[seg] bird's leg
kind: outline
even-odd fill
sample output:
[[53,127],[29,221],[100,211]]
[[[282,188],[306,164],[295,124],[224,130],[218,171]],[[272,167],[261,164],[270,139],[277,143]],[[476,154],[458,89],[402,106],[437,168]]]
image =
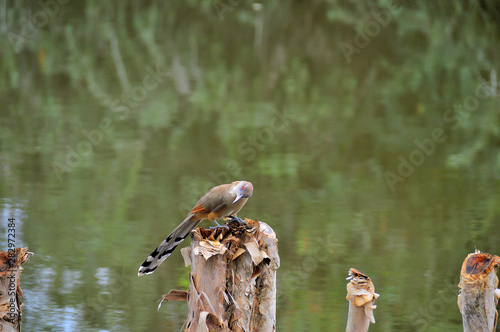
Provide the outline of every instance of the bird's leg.
[[229,231],[229,227],[226,225],[220,225],[215,218],[214,221],[217,225],[218,226],[211,227],[208,229],[214,229],[220,227],[224,227],[228,229]]
[[246,225],[247,223],[241,219],[236,216],[230,216],[229,219],[230,223],[231,221],[235,221],[239,223],[239,225]]

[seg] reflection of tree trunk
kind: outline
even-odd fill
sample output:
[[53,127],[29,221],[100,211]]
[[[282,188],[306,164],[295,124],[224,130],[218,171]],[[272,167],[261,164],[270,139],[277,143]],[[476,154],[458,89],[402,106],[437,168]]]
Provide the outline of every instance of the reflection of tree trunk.
[[110,44],[110,49],[113,60],[120,83],[122,87],[122,90],[126,92],[130,91],[131,87],[126,68],[123,61],[120,50],[119,45],[119,41],[114,27],[111,24],[108,28],[108,37]]
[[18,248],[9,255],[9,252],[0,251],[0,331],[5,332],[17,332],[21,331],[20,325],[22,312],[21,308],[22,304],[21,301],[22,291],[20,287],[20,274],[23,269],[20,265],[28,260],[32,253],[28,252],[26,248]]
[[496,275],[496,269],[500,264],[500,257],[477,251],[467,256],[462,265],[460,283],[459,282],[460,291],[458,298],[458,305],[462,316],[464,332],[491,332],[495,330],[497,321],[497,314],[496,307],[500,293],[500,290],[496,289],[498,283],[498,279]]
[[375,324],[375,320],[373,314],[373,309],[377,308],[374,304],[375,300],[378,298],[379,294],[375,293],[374,285],[369,277],[352,267],[349,271],[349,277],[350,281],[347,286],[347,299],[349,303],[348,321],[347,323],[346,332],[363,332],[368,331],[370,322]]
[[182,254],[187,265],[191,265],[189,293],[174,291],[164,296],[163,300],[188,300],[188,317],[186,321],[186,331],[276,331],[276,271],[279,266],[279,260],[276,235],[272,229],[265,223],[246,219],[246,224],[242,225],[235,221],[228,222],[227,227],[219,227],[207,229],[197,228],[193,233],[193,240],[190,247],[182,249]]

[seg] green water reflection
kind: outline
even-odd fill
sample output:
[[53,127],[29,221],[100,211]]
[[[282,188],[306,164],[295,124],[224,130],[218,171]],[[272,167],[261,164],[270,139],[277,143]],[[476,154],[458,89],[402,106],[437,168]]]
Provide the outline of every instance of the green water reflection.
[[497,82],[500,42],[500,8],[495,1],[416,2],[412,1],[267,1],[261,8],[244,1],[191,1],[33,2],[0,0],[0,175],[1,228],[6,229],[8,216],[17,218],[17,245],[26,245],[35,253],[23,271],[24,331],[179,331],[188,312],[184,303],[166,303],[158,313],[156,300],[171,289],[187,289],[188,271],[177,251],[151,276],[136,278],[137,268],[153,248],[179,223],[201,194],[214,185],[241,179],[252,181],[256,190],[239,215],[269,222],[278,235],[281,261],[278,277],[278,331],[343,331],[347,319],[346,278],[349,267],[355,267],[372,277],[380,297],[371,331],[461,331],[461,319],[456,303],[459,270],[465,255],[476,248],[499,255],[500,211],[499,88]]

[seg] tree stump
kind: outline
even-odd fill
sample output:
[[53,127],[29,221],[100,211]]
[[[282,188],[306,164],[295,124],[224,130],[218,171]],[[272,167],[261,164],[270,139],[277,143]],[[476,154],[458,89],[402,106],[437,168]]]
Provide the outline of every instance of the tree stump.
[[20,327],[22,311],[21,309],[22,305],[21,299],[22,293],[20,286],[20,274],[23,269],[20,265],[28,260],[32,253],[27,251],[27,248],[18,248],[7,251],[0,251],[0,331],[5,332],[17,332],[21,331],[21,325]]
[[276,234],[267,224],[255,220],[245,219],[245,223],[231,221],[224,226],[207,229],[197,228],[192,232],[193,240],[190,246],[181,250],[186,266],[191,265],[189,292],[172,291],[167,295],[163,295],[163,300],[188,300],[188,315],[185,325],[185,331],[257,331],[264,332],[276,330],[276,272],[280,263],[278,253]]
[[460,290],[458,297],[458,305],[462,316],[464,332],[493,332],[496,328],[498,314],[496,308],[500,294],[500,290],[496,289],[498,283],[498,279],[496,275],[496,269],[500,264],[500,257],[477,251],[468,255],[464,261],[461,270],[461,274],[459,286]]
[[379,297],[379,294],[375,293],[375,288],[370,278],[361,272],[353,268],[349,268],[349,272],[348,281],[350,278],[350,282],[347,285],[347,296],[346,298],[349,302],[349,308],[346,332],[363,332],[368,331],[370,322],[374,324],[375,320],[373,314],[373,309],[377,308],[374,304],[375,300]]

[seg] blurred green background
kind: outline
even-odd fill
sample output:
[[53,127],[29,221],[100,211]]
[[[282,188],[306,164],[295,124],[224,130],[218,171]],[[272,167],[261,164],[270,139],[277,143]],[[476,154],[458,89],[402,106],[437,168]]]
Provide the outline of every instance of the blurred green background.
[[268,222],[278,234],[281,263],[278,276],[277,331],[343,331],[347,320],[346,275],[351,266],[371,276],[380,295],[371,331],[461,331],[461,317],[456,304],[460,267],[466,255],[476,249],[500,255],[498,240],[500,229],[500,89],[498,85],[500,50],[500,4],[496,1],[357,1],[333,0],[248,2],[243,0],[181,1],[72,1],[64,0],[20,1],[0,0],[0,202],[4,250],[7,243],[7,218],[16,217],[17,246],[27,246],[35,253],[23,271],[24,331],[179,331],[187,315],[186,303],[167,303],[157,312],[157,300],[171,289],[187,289],[189,268],[185,268],[178,250],[152,275],[137,279],[136,272],[143,260],[182,219],[202,193],[214,185],[242,179],[254,182],[254,194],[239,215]]

